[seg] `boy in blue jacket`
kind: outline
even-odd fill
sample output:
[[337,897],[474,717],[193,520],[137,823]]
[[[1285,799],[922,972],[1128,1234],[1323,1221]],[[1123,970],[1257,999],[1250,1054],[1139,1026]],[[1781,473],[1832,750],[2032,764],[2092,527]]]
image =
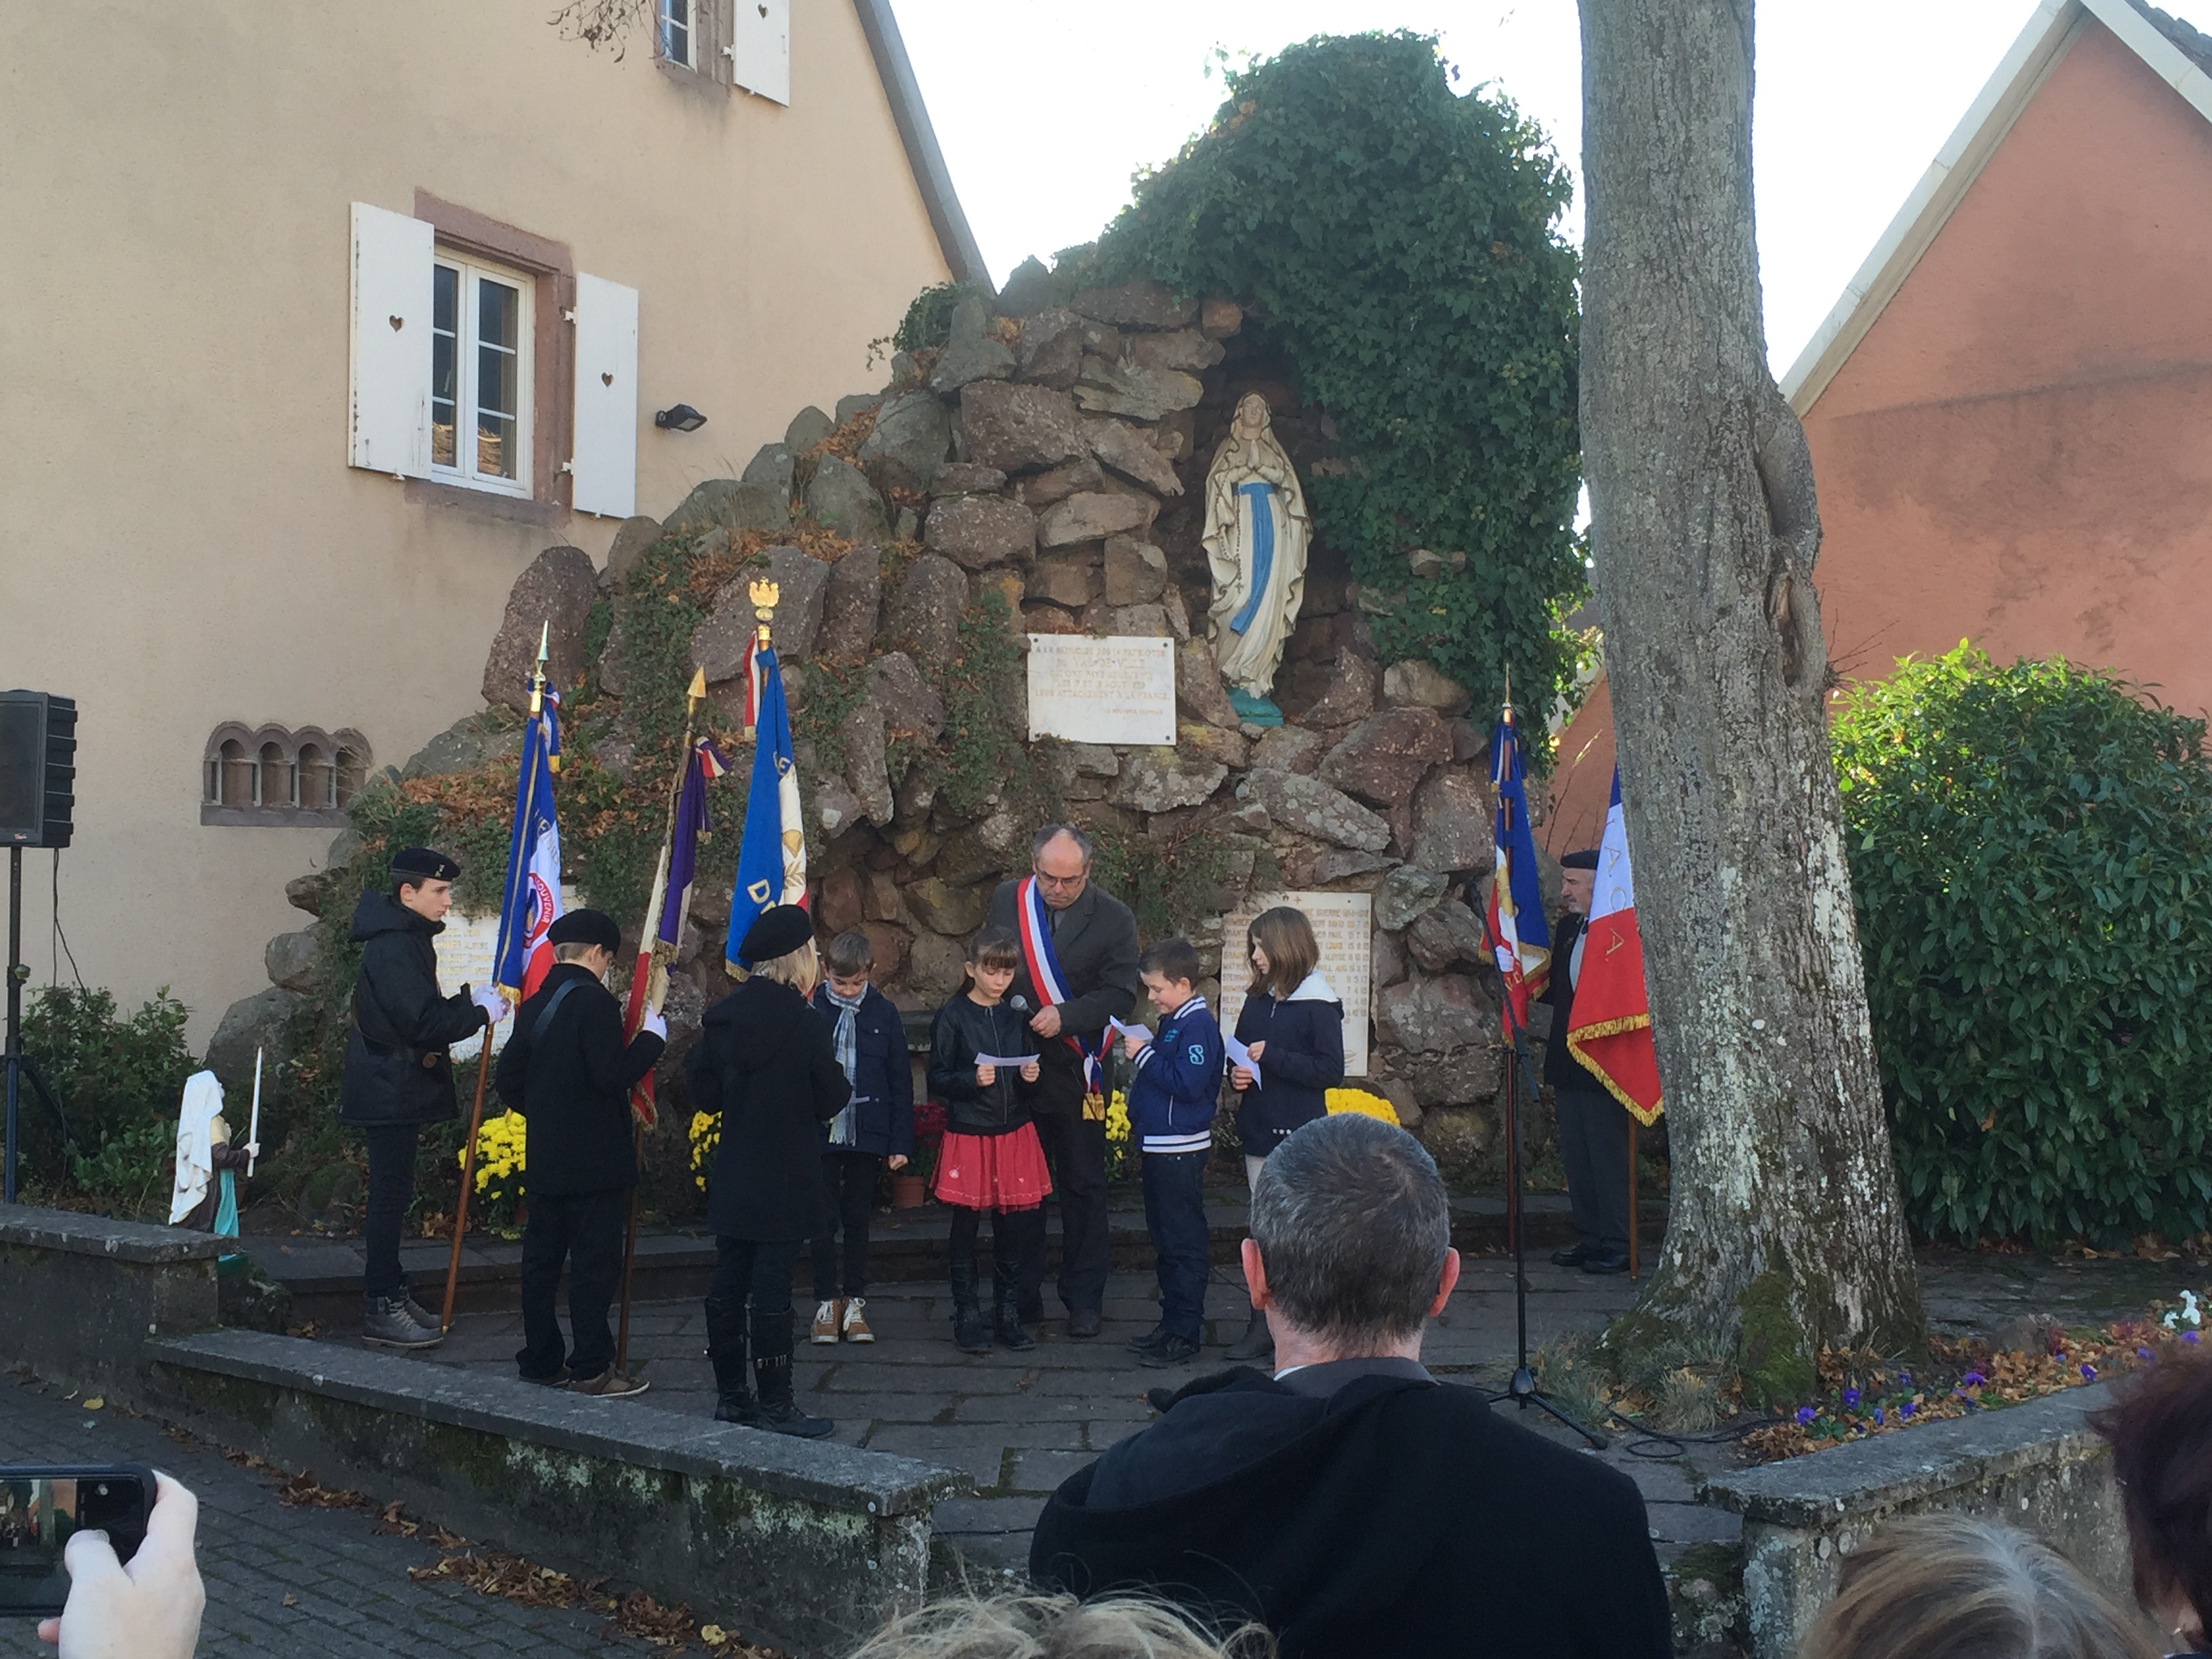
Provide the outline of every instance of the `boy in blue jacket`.
[[1217,1020],[1194,988],[1200,969],[1196,950],[1180,938],[1158,943],[1139,959],[1140,981],[1154,1006],[1168,1012],[1150,1042],[1125,1033],[1125,1052],[1136,1066],[1127,1098],[1131,1128],[1140,1146],[1147,1231],[1155,1249],[1162,1311],[1159,1325],[1129,1345],[1146,1367],[1164,1368],[1186,1363],[1200,1352],[1204,1294],[1209,1272],[1208,1237],[1202,1198],[1202,1176],[1212,1150],[1212,1129],[1224,1069],[1224,1048]]
[[897,1009],[872,985],[872,946],[866,933],[853,929],[834,937],[823,954],[824,980],[814,994],[813,1005],[832,1025],[834,1049],[854,1092],[849,1105],[828,1124],[823,1171],[843,1237],[842,1277],[836,1231],[811,1241],[817,1307],[810,1339],[817,1344],[874,1342],[864,1313],[871,1216],[881,1164],[896,1170],[906,1166],[913,1149],[912,1071],[903,1024]]

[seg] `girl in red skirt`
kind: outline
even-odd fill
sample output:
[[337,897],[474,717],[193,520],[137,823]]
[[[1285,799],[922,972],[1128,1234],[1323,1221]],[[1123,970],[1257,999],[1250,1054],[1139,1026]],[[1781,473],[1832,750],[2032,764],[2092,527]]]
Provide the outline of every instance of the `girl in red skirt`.
[[[1006,1006],[1006,996],[1021,962],[1019,942],[1010,928],[990,927],[977,934],[967,955],[968,987],[940,1009],[933,1023],[927,1077],[932,1094],[946,1105],[948,1122],[938,1163],[934,1196],[954,1207],[949,1260],[957,1345],[966,1352],[988,1352],[994,1341],[1017,1351],[1034,1347],[1034,1339],[1019,1322],[1018,1310],[1039,1297],[1045,1264],[1043,1200],[1052,1188],[1030,1109],[1039,1066],[1037,1040],[1028,1027],[1026,1011]],[[982,1212],[992,1212],[995,1309],[994,1324],[987,1325],[980,1311],[975,1251]],[[1018,1068],[982,1060],[1026,1059]]]

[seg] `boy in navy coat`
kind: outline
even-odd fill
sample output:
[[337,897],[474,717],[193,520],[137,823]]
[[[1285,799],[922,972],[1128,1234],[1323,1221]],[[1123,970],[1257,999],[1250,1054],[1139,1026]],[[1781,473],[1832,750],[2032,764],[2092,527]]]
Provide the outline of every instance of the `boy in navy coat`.
[[814,1006],[833,1024],[836,1052],[854,1091],[850,1103],[828,1125],[823,1170],[844,1237],[841,1278],[836,1232],[824,1233],[811,1242],[817,1309],[810,1339],[816,1344],[874,1341],[864,1312],[871,1213],[882,1163],[896,1171],[906,1165],[913,1150],[912,1073],[903,1023],[896,1007],[872,986],[872,948],[866,933],[852,929],[832,939],[824,954],[825,980],[814,994]]
[[1224,1047],[1216,1018],[1194,988],[1200,968],[1195,948],[1179,938],[1155,944],[1139,960],[1140,981],[1155,1007],[1167,1012],[1157,1035],[1148,1042],[1131,1033],[1124,1035],[1125,1051],[1136,1066],[1127,1098],[1131,1127],[1140,1146],[1147,1230],[1155,1249],[1162,1311],[1159,1325],[1129,1345],[1145,1365],[1160,1369],[1183,1364],[1199,1353],[1202,1332],[1203,1298],[1210,1267],[1201,1187],[1224,1067]]

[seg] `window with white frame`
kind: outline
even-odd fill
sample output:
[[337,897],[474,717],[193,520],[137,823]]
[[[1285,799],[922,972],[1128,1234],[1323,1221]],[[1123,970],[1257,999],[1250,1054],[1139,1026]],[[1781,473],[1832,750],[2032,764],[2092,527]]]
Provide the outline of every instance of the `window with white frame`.
[[659,43],[661,58],[672,64],[696,69],[693,50],[692,0],[658,0]]
[[455,483],[521,495],[529,495],[532,357],[532,281],[520,275],[440,250],[434,258],[431,338],[430,410],[432,475]]

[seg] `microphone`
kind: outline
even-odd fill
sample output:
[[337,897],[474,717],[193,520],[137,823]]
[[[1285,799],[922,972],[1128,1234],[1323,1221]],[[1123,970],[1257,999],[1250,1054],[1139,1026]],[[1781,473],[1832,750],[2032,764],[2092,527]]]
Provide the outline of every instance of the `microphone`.
[[1017,1012],[1026,1012],[1029,1006],[1026,999],[1017,993],[1009,999],[1009,1006]]

